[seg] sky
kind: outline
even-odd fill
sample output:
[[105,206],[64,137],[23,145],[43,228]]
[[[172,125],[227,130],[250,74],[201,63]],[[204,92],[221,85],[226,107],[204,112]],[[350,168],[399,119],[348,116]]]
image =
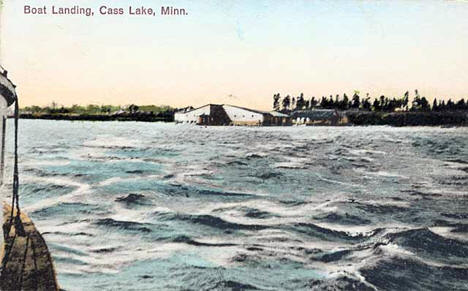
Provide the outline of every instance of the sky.
[[[54,102],[65,105],[80,104],[151,104],[181,107],[190,105],[197,106],[209,103],[226,103],[266,110],[271,109],[272,97],[275,93],[294,96],[304,93],[306,97],[346,93],[351,96],[355,90],[375,96],[402,96],[406,90],[418,89],[422,96],[455,99],[468,97],[468,2],[440,0],[337,0],[333,1],[289,0],[266,1],[260,0],[214,0],[210,1],[142,0],[3,0],[0,30],[0,62],[8,69],[10,78],[16,83],[21,105],[46,105]],[[188,16],[119,16],[99,15],[98,10],[101,5],[112,7],[152,7],[159,13],[161,5],[185,8]],[[75,5],[94,8],[95,16],[90,17],[75,15],[24,15],[24,5],[40,7],[46,5],[50,13],[51,6],[68,7]]]

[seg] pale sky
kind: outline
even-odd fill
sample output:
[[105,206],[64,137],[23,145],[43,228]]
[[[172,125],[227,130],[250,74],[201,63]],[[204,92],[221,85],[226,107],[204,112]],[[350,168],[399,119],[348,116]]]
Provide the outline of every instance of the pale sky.
[[[347,93],[352,94],[355,89],[376,97],[381,95],[400,96],[407,90],[418,89],[423,97],[468,98],[468,1],[425,0],[421,1],[402,0],[282,1],[246,0],[242,1],[108,0],[33,0],[4,0],[1,18],[1,64],[8,69],[11,79],[15,82],[22,105],[46,105],[54,101],[60,104],[165,104],[174,106],[201,105],[208,103],[226,103],[270,110],[273,93],[297,95],[303,92],[307,97]],[[97,11],[101,5],[125,8],[143,6],[155,8],[159,12],[161,5],[168,5],[187,9],[188,16],[101,16]],[[93,7],[96,16],[23,15],[24,5],[35,5],[51,9],[51,5]]]

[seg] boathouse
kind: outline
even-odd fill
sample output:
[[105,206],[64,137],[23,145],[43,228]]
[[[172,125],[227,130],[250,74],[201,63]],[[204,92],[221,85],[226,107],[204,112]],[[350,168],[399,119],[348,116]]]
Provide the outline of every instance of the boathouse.
[[290,125],[290,120],[288,115],[277,112],[267,112],[236,106],[224,104],[208,104],[192,110],[182,110],[175,113],[174,117],[175,123],[184,123],[202,125],[241,125],[250,126],[273,125]]

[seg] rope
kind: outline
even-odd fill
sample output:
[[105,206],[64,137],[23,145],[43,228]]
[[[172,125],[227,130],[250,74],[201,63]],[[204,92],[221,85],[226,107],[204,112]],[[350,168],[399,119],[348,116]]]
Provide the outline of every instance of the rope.
[[[17,213],[17,217],[21,216],[20,215],[19,198],[18,191],[19,193],[19,189],[18,158],[18,131],[19,109],[19,105],[18,98],[15,103],[15,110],[14,114],[15,122],[15,131],[14,152],[14,167],[13,188],[13,196],[15,197],[16,203]],[[12,203],[12,207],[14,206]]]
[[0,186],[2,186],[4,182],[4,174],[5,162],[4,164],[5,158],[5,149],[6,121],[7,121],[6,117],[2,117],[2,130],[1,135],[2,133],[1,139],[1,143],[0,170]]
[[15,118],[14,149],[14,164],[13,187],[13,193],[12,198],[10,218],[9,227],[11,227],[12,222],[14,215],[14,211],[15,205],[17,210],[15,220],[15,227],[18,226],[17,231],[21,232],[23,229],[20,219],[19,196],[18,197],[19,187],[18,162],[18,123],[19,107],[18,100],[16,100],[15,105],[14,118]]

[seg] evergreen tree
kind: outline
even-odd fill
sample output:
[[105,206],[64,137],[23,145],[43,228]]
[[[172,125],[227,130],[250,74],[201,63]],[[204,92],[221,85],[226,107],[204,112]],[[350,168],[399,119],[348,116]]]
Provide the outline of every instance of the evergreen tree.
[[349,107],[349,99],[345,92],[343,95],[343,100],[340,102],[339,103],[338,108],[342,110],[347,110]]
[[465,101],[466,100],[462,99],[458,101],[456,105],[456,109],[459,110],[465,110],[465,105],[466,107]]
[[439,111],[437,99],[435,98],[434,98],[432,106],[432,111]]
[[296,108],[297,110],[301,110],[304,109],[305,102],[304,98],[304,94],[302,92],[298,98],[297,96],[296,103]]
[[287,96],[283,98],[282,102],[282,106],[283,110],[289,110],[291,104],[291,100],[289,95],[287,95]]
[[386,99],[384,95],[381,95],[379,99],[379,103],[382,110],[385,108]]
[[420,105],[419,107],[420,101],[420,99],[418,95],[416,95],[412,102],[411,112],[412,111],[419,111],[420,109]]
[[378,99],[374,99],[373,106],[372,105],[373,111],[381,111],[381,107],[380,103]]
[[425,97],[422,97],[420,100],[420,110],[423,111],[430,111],[430,107],[429,103]]
[[352,101],[351,108],[358,109],[360,108],[360,98],[358,94],[358,92],[355,92],[352,98]]
[[403,98],[402,103],[402,109],[405,109],[403,110],[408,111],[409,95],[409,91],[406,91]]
[[273,95],[273,109],[277,111],[280,110],[280,98],[281,98],[279,93]]
[[444,100],[443,99],[438,107],[440,111],[446,111],[447,109],[447,108],[446,104]]
[[455,105],[453,101],[450,99],[447,101],[446,108],[447,111],[451,111],[455,109]]
[[317,106],[318,105],[318,101],[314,98],[316,97],[312,97],[310,101],[310,109],[311,109]]
[[327,108],[328,104],[328,101],[326,97],[324,96],[322,96],[320,104],[321,109],[322,108]]
[[362,103],[362,107],[364,110],[368,110],[370,111],[372,106],[370,102],[370,98],[368,96]]

